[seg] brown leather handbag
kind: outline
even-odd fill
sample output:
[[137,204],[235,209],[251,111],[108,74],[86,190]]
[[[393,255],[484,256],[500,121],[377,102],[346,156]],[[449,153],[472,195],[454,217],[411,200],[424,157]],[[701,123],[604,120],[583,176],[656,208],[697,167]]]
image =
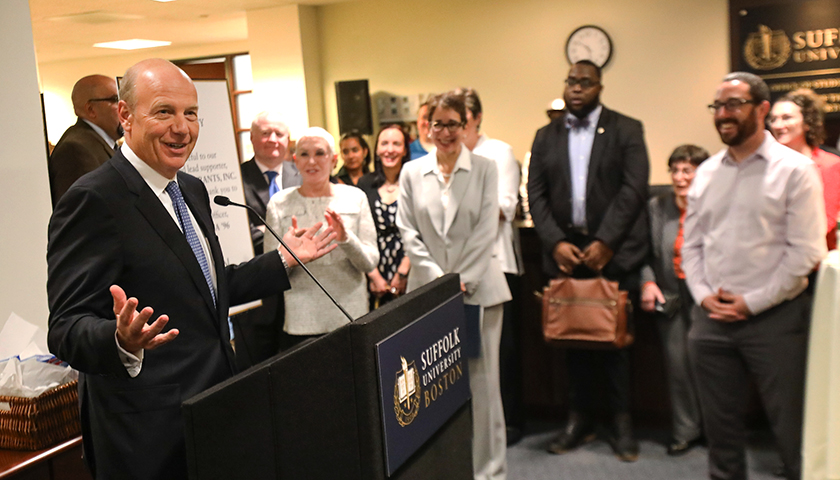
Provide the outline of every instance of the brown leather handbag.
[[628,311],[633,307],[627,302],[628,292],[619,290],[618,283],[601,277],[590,279],[563,278],[551,280],[542,295],[542,312],[543,332],[546,341],[554,345],[572,348],[591,349],[618,349],[631,345],[634,339],[633,333],[628,326]]

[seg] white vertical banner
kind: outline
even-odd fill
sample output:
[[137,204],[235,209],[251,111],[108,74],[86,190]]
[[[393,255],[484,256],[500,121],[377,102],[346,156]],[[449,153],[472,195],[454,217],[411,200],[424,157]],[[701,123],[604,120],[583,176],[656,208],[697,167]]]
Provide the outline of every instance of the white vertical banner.
[[[227,82],[223,80],[194,80],[199,100],[199,118],[200,132],[195,148],[182,170],[202,180],[209,194],[215,228],[221,244],[226,264],[234,264],[249,260],[254,256],[247,213],[242,207],[223,207],[215,204],[212,199],[217,195],[225,196],[240,204],[245,203],[228,90]],[[232,307],[230,315],[243,309]]]

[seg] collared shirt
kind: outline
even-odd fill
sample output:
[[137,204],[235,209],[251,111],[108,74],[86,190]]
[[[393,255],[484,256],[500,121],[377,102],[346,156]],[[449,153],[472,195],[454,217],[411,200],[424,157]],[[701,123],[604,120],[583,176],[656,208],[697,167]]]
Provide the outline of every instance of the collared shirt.
[[743,297],[750,311],[757,314],[799,294],[807,287],[807,276],[826,253],[823,196],[820,178],[814,163],[806,157],[778,143],[769,132],[765,132],[765,140],[753,154],[739,162],[734,161],[726,148],[699,166],[688,195],[688,206],[685,223],[685,242],[682,250],[683,262],[687,283],[697,304],[722,289]]
[[296,166],[293,161],[282,161],[276,168],[270,168],[265,165],[254,156],[254,161],[264,176],[268,171],[275,171],[278,175],[274,180],[280,191],[286,188],[300,186],[302,182],[302,178]]
[[[451,187],[455,174],[460,170],[470,171],[471,167],[470,150],[465,145],[461,144],[461,149],[458,157],[454,165],[448,182],[439,168],[437,161],[431,162],[431,167],[422,173],[425,174],[434,174],[439,183],[441,194],[441,203],[443,206],[441,213],[444,217],[440,219],[440,224],[445,226],[445,218],[446,212],[450,205],[451,193]],[[444,230],[444,235],[447,233]]]
[[[572,191],[572,221],[575,227],[587,228],[586,217],[586,190],[590,157],[602,106],[598,105],[594,110],[587,115],[588,125],[584,127],[568,127],[568,139],[569,157]],[[574,116],[570,113],[566,114],[567,123]]]
[[89,121],[85,119],[82,119],[85,123],[89,125],[100,137],[104,139],[111,148],[111,149],[115,149],[116,141],[109,136],[102,128]]
[[499,179],[499,207],[505,219],[500,219],[498,232],[494,252],[504,272],[519,275],[522,271],[522,263],[518,245],[518,238],[514,241],[514,233],[512,225],[519,199],[519,191],[521,175],[520,171],[521,167],[514,155],[511,146],[506,143],[496,139],[491,139],[482,133],[472,150],[474,154],[496,161]]
[[[183,232],[171,199],[165,189],[169,182],[176,179],[168,179],[160,174],[136,155],[126,143],[121,148],[121,152],[129,162],[138,172],[169,214],[177,227]],[[197,235],[209,267],[214,289],[218,288],[216,273],[208,241],[204,235],[192,212],[187,208],[189,218]],[[120,359],[132,378],[137,376],[141,369],[143,356],[143,349],[136,355],[123,349],[117,341]]]

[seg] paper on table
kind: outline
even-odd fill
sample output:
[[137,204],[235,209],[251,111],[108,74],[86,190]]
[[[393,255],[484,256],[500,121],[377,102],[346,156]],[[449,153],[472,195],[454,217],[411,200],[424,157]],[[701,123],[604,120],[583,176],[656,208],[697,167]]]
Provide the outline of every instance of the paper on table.
[[0,333],[0,360],[6,359],[13,356],[20,356],[23,360],[33,355],[48,354],[48,349],[46,342],[46,332],[34,325],[26,321],[14,313],[12,313]]

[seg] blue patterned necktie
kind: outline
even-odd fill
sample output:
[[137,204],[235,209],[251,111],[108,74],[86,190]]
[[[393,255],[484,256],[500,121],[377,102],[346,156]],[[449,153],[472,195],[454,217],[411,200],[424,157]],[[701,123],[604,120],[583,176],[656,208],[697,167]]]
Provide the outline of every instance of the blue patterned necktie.
[[170,181],[165,190],[169,195],[183,232],[201,268],[210,291],[215,306],[216,303],[216,296],[208,263],[198,237],[188,214],[187,208],[180,189],[176,181]]
[[264,173],[268,176],[269,190],[269,198],[273,197],[274,194],[279,193],[280,189],[277,184],[276,179],[279,172],[268,170]]

